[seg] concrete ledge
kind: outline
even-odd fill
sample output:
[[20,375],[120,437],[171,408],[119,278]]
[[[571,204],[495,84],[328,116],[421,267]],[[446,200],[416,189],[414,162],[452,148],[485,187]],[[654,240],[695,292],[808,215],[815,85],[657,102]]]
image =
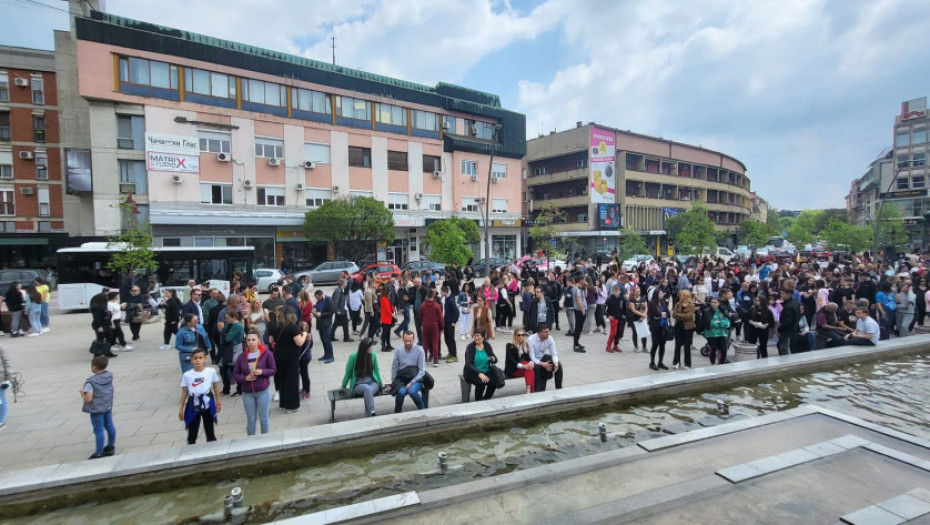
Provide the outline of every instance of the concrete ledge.
[[[477,425],[512,424],[519,420],[598,406],[607,403],[643,403],[681,395],[754,382],[766,378],[807,373],[840,366],[930,351],[930,334],[883,342],[877,347],[845,347],[697,369],[611,381],[491,400],[367,418],[222,442],[116,456],[99,460],[68,463],[5,473],[0,480],[0,505],[37,499],[47,500],[53,509],[55,495],[97,491],[96,483],[123,487],[128,476],[136,476],[140,483],[163,483],[187,477],[193,472],[204,473],[220,471],[257,455],[272,455],[268,460],[289,459],[317,454],[327,454],[389,440],[407,439],[432,433],[474,429]],[[665,444],[650,444],[653,450],[686,442],[696,436],[670,436]],[[774,421],[796,416],[799,412],[788,414],[770,414],[762,417]],[[726,424],[749,429],[753,424],[749,420]],[[707,436],[717,435],[714,429],[707,429]],[[871,429],[869,424],[862,422],[860,426]]]

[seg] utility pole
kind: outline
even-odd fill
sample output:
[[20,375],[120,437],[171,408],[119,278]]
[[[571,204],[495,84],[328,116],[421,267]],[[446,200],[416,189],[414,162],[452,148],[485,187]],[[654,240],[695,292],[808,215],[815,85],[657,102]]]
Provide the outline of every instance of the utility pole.
[[493,173],[493,165],[494,155],[496,150],[497,138],[503,126],[499,123],[494,126],[491,142],[491,151],[489,164],[487,186],[485,202],[485,219],[484,223],[485,245],[485,275],[490,277],[490,249],[489,224],[490,220],[489,215],[489,211],[491,195],[491,185]]
[[335,42],[336,38],[337,37],[333,36],[331,38],[332,44],[331,42],[332,54],[332,63],[335,67],[336,63],[336,59],[335,52],[336,46]]

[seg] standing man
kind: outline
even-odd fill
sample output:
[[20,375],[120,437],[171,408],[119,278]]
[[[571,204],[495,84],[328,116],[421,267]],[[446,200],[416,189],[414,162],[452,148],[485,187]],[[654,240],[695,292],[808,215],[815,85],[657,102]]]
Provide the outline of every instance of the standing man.
[[548,380],[554,377],[556,389],[561,389],[563,380],[563,370],[557,355],[554,339],[549,336],[549,325],[540,324],[535,334],[528,338],[529,355],[535,369],[535,392],[544,391]]
[[572,290],[572,297],[573,311],[575,318],[573,332],[573,351],[581,353],[586,353],[585,348],[580,344],[579,340],[585,321],[588,306],[587,302],[586,283],[585,278],[579,278]]
[[424,387],[422,381],[426,373],[426,364],[425,353],[422,347],[414,344],[414,334],[410,331],[404,331],[403,336],[403,345],[395,349],[392,365],[392,385],[396,388],[393,393],[395,397],[395,413],[402,412],[404,399],[408,394],[418,409],[424,409],[425,405],[420,393]]
[[264,301],[262,305],[263,310],[267,311],[271,322],[276,323],[276,316],[275,311],[277,307],[283,305],[284,303],[280,296],[280,292],[278,287],[274,285],[271,289],[269,298]]
[[295,319],[301,319],[301,310],[299,304],[297,300],[293,295],[291,289],[287,286],[282,287],[282,296],[284,305],[292,309],[295,315]]
[[575,322],[574,299],[574,291],[575,281],[573,277],[569,276],[566,280],[564,287],[563,286],[564,304],[568,325],[568,329],[567,336],[572,336],[575,332]]
[[548,271],[548,282],[544,290],[547,300],[547,304],[552,311],[552,316],[554,323],[554,328],[556,331],[560,331],[559,321],[560,303],[562,296],[562,285],[556,278],[554,271]]
[[447,354],[446,363],[457,363],[457,345],[455,339],[455,328],[459,319],[460,311],[449,286],[443,285],[441,289],[443,309],[444,328],[443,332],[445,343],[447,347]]
[[380,322],[375,319],[375,305],[377,298],[374,281],[366,281],[363,296],[363,309],[365,317],[360,333],[365,334],[369,337],[373,337]]
[[395,336],[401,337],[401,334],[409,329],[410,316],[411,312],[410,298],[408,288],[408,280],[405,278],[401,278],[399,286],[395,287],[396,293],[396,301],[394,305],[397,310],[403,312],[402,321],[394,331]]
[[325,364],[334,363],[334,355],[330,335],[331,337],[332,322],[335,309],[330,298],[325,295],[321,289],[317,289],[314,293],[317,302],[314,308],[313,316],[317,319],[317,327],[324,350],[324,354],[319,360]]
[[420,316],[420,308],[425,298],[425,292],[426,288],[419,277],[414,278],[414,287],[409,290],[411,295],[410,299],[413,303],[414,321],[418,344],[422,344],[422,324]]
[[339,280],[333,294],[332,299],[335,311],[335,318],[330,336],[331,340],[335,339],[337,329],[341,326],[343,329],[343,342],[354,342],[349,336],[348,315],[347,303],[348,295],[346,291],[346,280]]
[[789,355],[791,346],[795,342],[798,337],[799,331],[800,312],[799,305],[793,296],[794,288],[786,283],[780,292],[782,300],[782,310],[779,319],[777,348],[780,355]]

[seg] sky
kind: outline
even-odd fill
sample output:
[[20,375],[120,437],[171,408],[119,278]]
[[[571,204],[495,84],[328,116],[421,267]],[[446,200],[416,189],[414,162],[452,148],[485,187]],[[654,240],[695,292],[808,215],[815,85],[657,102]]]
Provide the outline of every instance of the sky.
[[[907,0],[610,0],[231,0],[217,1],[161,0],[105,0],[104,10],[118,15],[331,62],[333,35],[337,64],[429,85],[445,81],[500,95],[504,107],[527,115],[527,137],[574,127],[576,121],[592,122],[717,150],[744,162],[754,190],[774,207],[789,210],[843,207],[852,180],[863,175],[871,162],[892,143],[894,119],[903,101],[930,96],[930,2]],[[69,27],[62,0],[0,0],[0,44],[53,49],[52,30]]]

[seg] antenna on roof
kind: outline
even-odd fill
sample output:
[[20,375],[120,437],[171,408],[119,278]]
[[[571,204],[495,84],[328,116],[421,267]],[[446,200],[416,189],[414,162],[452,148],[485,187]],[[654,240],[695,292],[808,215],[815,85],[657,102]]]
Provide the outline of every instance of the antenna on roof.
[[331,45],[332,51],[332,62],[334,66],[336,65],[336,61],[335,52],[336,45],[335,43],[336,37],[332,35],[331,39],[332,43]]

